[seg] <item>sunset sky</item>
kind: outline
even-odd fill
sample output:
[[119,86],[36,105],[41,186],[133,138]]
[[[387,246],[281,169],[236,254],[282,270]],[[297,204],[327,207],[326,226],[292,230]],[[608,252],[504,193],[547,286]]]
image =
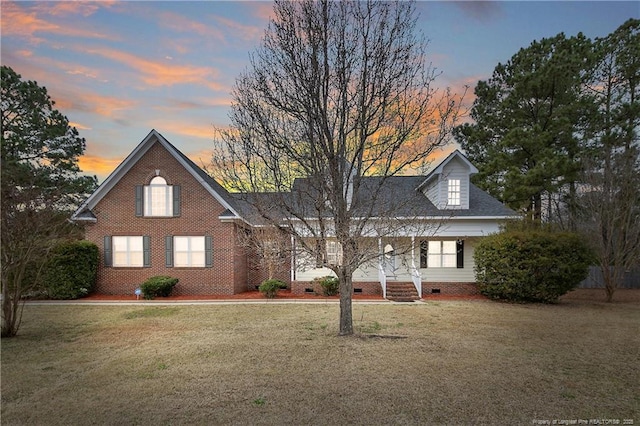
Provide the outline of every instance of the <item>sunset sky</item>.
[[[271,2],[179,1],[16,2],[1,0],[1,63],[11,67],[26,80],[33,80],[46,88],[59,109],[87,140],[86,154],[79,160],[83,171],[103,181],[132,149],[154,128],[199,165],[209,162],[214,126],[227,126],[231,90],[236,77],[249,63],[249,55],[259,44],[272,10]],[[429,40],[429,61],[443,73],[436,81],[438,87],[460,90],[467,83],[471,88],[467,101],[472,102],[472,92],[478,80],[487,79],[499,62],[505,62],[520,49],[534,41],[563,32],[569,37],[580,32],[591,38],[607,36],[629,18],[640,18],[640,3],[635,1],[617,2],[441,2],[424,1],[416,3],[420,13],[419,26]]]

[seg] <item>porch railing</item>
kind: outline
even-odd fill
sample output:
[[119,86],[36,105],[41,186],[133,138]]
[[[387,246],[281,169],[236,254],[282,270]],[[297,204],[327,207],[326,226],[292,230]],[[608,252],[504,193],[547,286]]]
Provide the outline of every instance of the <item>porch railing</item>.
[[421,291],[422,283],[422,278],[420,272],[420,270],[416,267],[415,262],[412,261],[411,270],[411,275],[412,281],[417,291],[420,298],[422,298],[422,289]]
[[378,263],[378,273],[379,281],[381,285],[383,294],[383,298],[387,299],[386,298],[386,275],[382,263]]

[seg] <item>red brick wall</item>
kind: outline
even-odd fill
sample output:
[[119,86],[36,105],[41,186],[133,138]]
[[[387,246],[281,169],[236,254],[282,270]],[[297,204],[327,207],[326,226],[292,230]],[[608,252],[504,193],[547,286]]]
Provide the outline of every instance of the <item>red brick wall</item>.
[[[234,294],[247,289],[246,257],[242,251],[238,251],[235,241],[236,225],[232,223],[223,223],[217,218],[225,209],[215,199],[161,144],[155,143],[149,150],[92,210],[98,222],[86,227],[86,238],[96,243],[101,251],[101,260],[98,272],[97,292],[105,294],[131,294],[143,282],[153,275],[169,275],[180,279],[173,295]],[[181,216],[162,218],[135,217],[135,185],[147,185],[158,169],[169,185],[181,185]],[[190,235],[194,236],[209,235],[213,236],[213,268],[165,268],[165,235]],[[116,236],[138,236],[149,235],[151,239],[151,268],[116,268],[104,266],[103,238],[107,235]]]
[[[353,282],[353,289],[362,289],[362,292],[356,294],[373,295],[382,295],[382,288],[379,282]],[[291,292],[294,294],[301,294],[305,293],[305,289],[310,288],[314,290],[318,294],[322,294],[322,288],[318,282],[300,281],[294,281],[291,285]]]
[[422,282],[422,296],[425,297],[431,294],[433,289],[440,289],[440,294],[447,295],[475,295],[480,294],[477,287],[476,283],[470,282]]
[[[432,289],[440,289],[440,294],[447,295],[477,295],[479,292],[475,283],[449,282],[435,283],[437,282],[424,282],[422,285],[422,296],[425,297],[432,293]],[[294,281],[291,286],[292,294],[301,294],[305,293],[305,289],[311,289],[318,294],[322,294],[322,289],[318,282],[300,281]],[[382,295],[382,289],[379,282],[353,282],[353,289],[362,288],[362,294],[369,295]]]

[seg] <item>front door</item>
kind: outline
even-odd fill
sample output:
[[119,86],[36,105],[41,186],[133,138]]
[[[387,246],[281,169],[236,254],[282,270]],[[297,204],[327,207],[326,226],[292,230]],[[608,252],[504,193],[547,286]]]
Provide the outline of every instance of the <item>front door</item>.
[[396,271],[397,267],[396,262],[396,255],[394,247],[390,244],[386,244],[384,248],[383,260],[384,264],[384,268],[385,274],[388,280],[396,280]]

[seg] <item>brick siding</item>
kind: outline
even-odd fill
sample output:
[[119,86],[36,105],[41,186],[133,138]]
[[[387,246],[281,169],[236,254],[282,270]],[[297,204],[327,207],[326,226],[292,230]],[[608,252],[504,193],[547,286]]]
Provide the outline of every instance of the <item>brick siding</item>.
[[[97,222],[86,227],[86,238],[96,243],[101,251],[101,256],[96,291],[103,294],[132,294],[137,286],[153,275],[169,275],[180,280],[173,293],[177,295],[235,294],[247,290],[247,269],[246,254],[236,243],[236,224],[222,222],[217,218],[226,209],[157,141],[149,150],[115,185],[93,209]],[[181,216],[161,218],[135,217],[135,185],[147,185],[156,174],[156,170],[171,185],[181,185]],[[213,236],[213,268],[165,268],[165,235]],[[117,268],[104,266],[103,237],[108,236],[151,236],[151,268]]]
[[[295,281],[291,283],[291,290],[292,294],[302,294],[306,293],[306,289],[313,289],[313,293],[322,294],[322,288],[318,282],[314,281]],[[361,289],[362,291],[356,294],[371,295],[382,295],[382,288],[379,282],[353,282],[353,290]]]
[[422,296],[426,297],[431,294],[433,294],[432,290],[439,289],[441,295],[476,295],[480,294],[478,289],[476,283],[472,282],[422,282]]

